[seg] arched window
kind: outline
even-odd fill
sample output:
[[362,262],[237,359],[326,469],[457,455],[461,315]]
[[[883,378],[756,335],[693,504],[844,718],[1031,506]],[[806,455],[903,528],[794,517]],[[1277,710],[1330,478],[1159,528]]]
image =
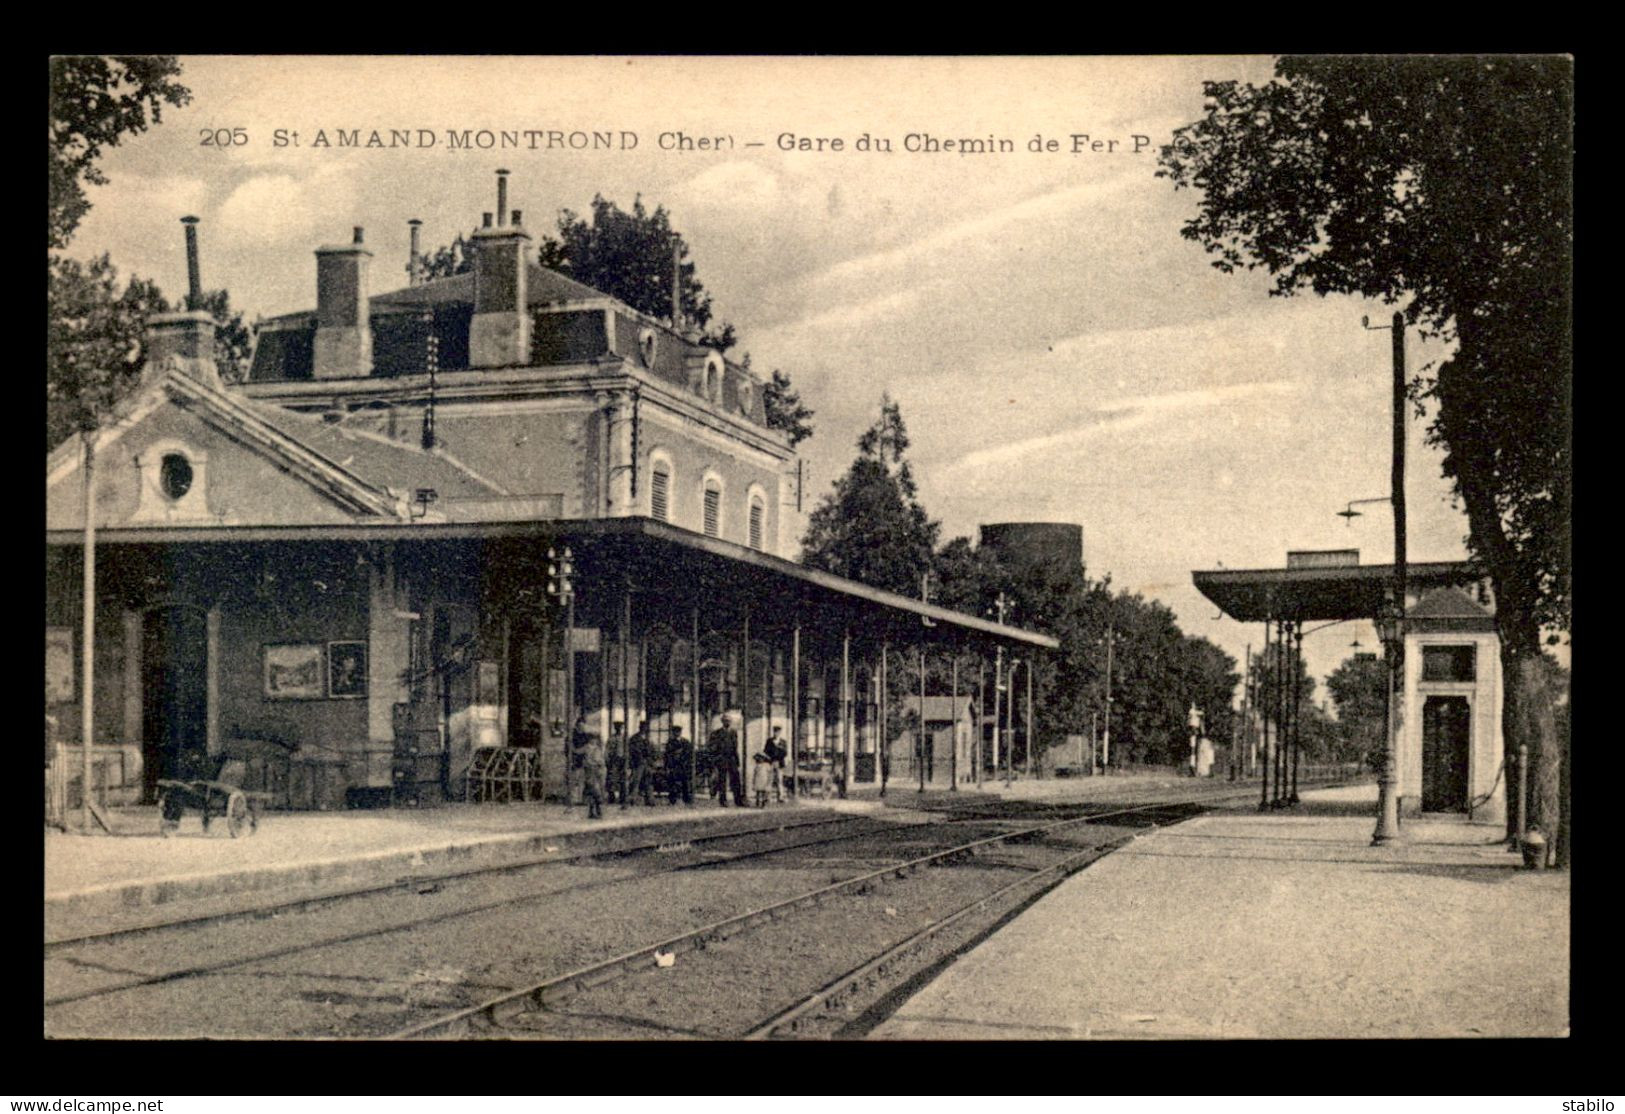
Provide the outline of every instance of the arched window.
[[748,530],[748,543],[751,549],[763,550],[763,542],[765,511],[765,504],[761,496],[753,493],[750,498],[749,505]]
[[720,536],[721,528],[721,508],[722,490],[720,481],[713,477],[706,477],[703,490],[703,532],[710,536]]
[[652,463],[650,475],[650,517],[663,521],[670,521],[670,504],[671,466],[667,461],[657,459]]
[[654,329],[646,328],[641,331],[638,344],[640,361],[644,367],[652,368],[654,363],[656,346],[656,335]]

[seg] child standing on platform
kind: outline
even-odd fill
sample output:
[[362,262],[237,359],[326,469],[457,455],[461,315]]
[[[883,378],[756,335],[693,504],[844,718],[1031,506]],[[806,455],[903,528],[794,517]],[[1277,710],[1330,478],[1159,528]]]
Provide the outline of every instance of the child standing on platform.
[[773,764],[765,754],[759,753],[754,756],[751,782],[755,797],[756,808],[766,808],[773,783]]

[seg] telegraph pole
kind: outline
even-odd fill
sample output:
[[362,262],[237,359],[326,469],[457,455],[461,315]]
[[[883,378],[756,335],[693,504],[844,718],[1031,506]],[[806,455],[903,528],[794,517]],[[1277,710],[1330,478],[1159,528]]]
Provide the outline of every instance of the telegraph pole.
[[94,430],[86,430],[83,435],[84,510],[82,631],[83,640],[81,683],[82,785],[82,827],[86,835],[91,833],[93,820],[91,795],[93,778],[92,761],[94,705],[94,638],[96,574],[95,563]]
[[1396,310],[1391,320],[1393,377],[1392,382],[1392,441],[1391,496],[1394,525],[1393,597],[1385,626],[1385,648],[1389,661],[1391,701],[1388,737],[1383,767],[1379,780],[1379,813],[1371,844],[1384,845],[1399,841],[1397,788],[1398,780],[1398,747],[1403,728],[1404,672],[1404,618],[1407,590],[1405,475],[1405,356],[1403,315]]

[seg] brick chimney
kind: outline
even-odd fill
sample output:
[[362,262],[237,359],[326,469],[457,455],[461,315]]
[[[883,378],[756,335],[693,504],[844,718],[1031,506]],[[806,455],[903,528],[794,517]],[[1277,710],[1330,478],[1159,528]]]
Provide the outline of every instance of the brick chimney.
[[476,368],[523,366],[530,363],[530,319],[528,309],[528,253],[530,238],[520,225],[517,210],[509,222],[506,182],[507,170],[498,170],[498,205],[495,223],[487,213],[482,227],[473,234],[474,262],[474,312],[470,335],[470,366]]
[[368,376],[373,372],[367,286],[367,273],[371,252],[363,246],[363,229],[356,226],[352,243],[338,246],[324,246],[317,249],[317,327],[314,349],[314,377],[318,379]]
[[181,217],[185,232],[189,282],[186,309],[180,312],[156,315],[148,319],[145,333],[147,370],[178,370],[197,381],[214,388],[223,388],[216,361],[214,320],[208,312],[196,308],[202,300],[196,216]]
[[215,349],[215,323],[208,311],[190,310],[177,313],[155,315],[147,320],[145,337],[147,369],[178,370],[200,383],[218,389],[223,387],[218,371]]

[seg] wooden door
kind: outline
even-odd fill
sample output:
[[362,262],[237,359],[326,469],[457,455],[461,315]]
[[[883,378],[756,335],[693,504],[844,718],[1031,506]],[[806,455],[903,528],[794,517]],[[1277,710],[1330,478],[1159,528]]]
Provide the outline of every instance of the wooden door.
[[1463,812],[1467,809],[1470,732],[1470,706],[1464,696],[1433,696],[1427,698],[1423,710],[1423,746],[1422,810],[1426,812]]

